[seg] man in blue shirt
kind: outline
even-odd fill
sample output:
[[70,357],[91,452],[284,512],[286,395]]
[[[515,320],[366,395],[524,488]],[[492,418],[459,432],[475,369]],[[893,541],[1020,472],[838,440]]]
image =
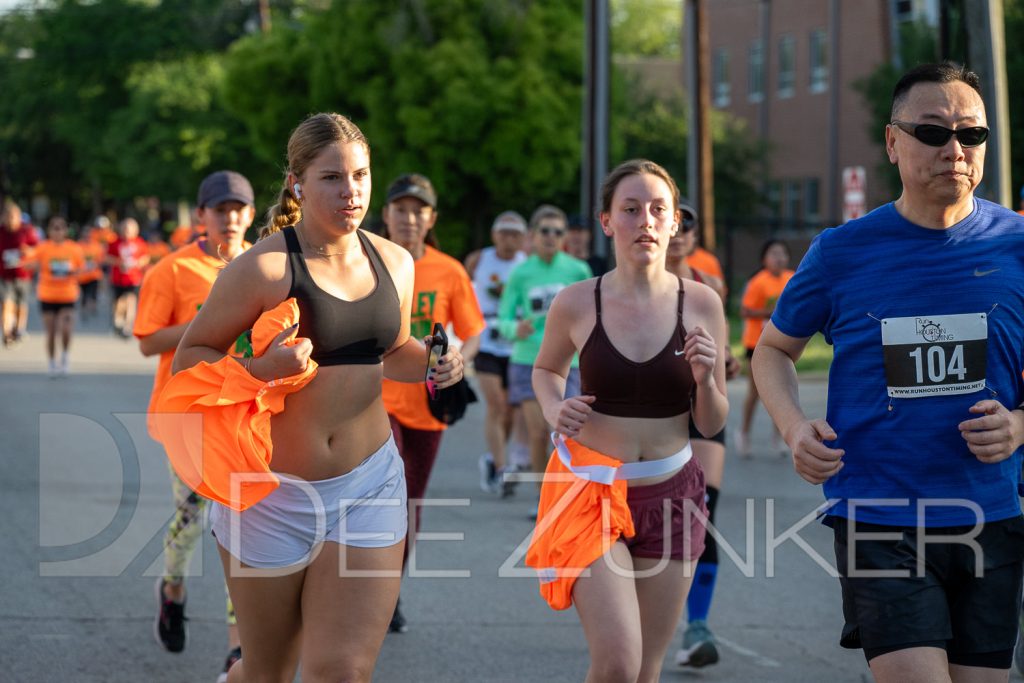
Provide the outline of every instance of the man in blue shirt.
[[[826,523],[834,529],[846,624],[840,642],[844,647],[862,648],[877,681],[1006,681],[1015,642],[1024,562],[1024,526],[1017,494],[1024,437],[1022,354],[1024,342],[1024,219],[1004,208],[973,196],[982,175],[988,128],[976,74],[949,63],[917,66],[896,84],[885,140],[889,160],[898,167],[904,190],[898,200],[817,237],[783,294],[754,354],[753,371],[761,396],[791,450],[796,472],[811,483],[824,485]],[[795,363],[811,335],[820,331],[834,347],[826,419],[808,420],[799,406]]]

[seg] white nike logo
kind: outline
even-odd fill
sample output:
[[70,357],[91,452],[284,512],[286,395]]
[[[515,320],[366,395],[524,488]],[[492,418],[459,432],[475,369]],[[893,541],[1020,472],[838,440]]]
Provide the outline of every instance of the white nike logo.
[[974,272],[974,276],[978,277],[982,277],[999,271],[1001,269],[997,268],[989,270],[981,270],[976,268]]
[[683,355],[684,354],[684,350],[679,350],[674,352],[674,354],[677,356]]

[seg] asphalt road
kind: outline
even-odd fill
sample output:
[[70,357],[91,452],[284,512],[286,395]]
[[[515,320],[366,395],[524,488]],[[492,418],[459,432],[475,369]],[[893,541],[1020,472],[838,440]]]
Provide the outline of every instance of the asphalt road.
[[[0,535],[4,540],[0,571],[4,579],[0,609],[0,681],[149,682],[157,683],[214,682],[226,653],[221,570],[209,533],[195,559],[189,586],[190,645],[182,655],[167,654],[153,641],[154,582],[162,566],[161,537],[171,511],[165,459],[160,448],[145,435],[144,416],[155,362],[141,357],[134,342],[113,338],[98,321],[85,325],[76,338],[69,377],[52,381],[46,376],[41,334],[33,318],[30,340],[0,352]],[[404,579],[402,597],[411,630],[387,638],[373,679],[384,683],[582,681],[587,667],[586,645],[574,611],[552,612],[538,595],[537,582],[516,552],[533,528],[527,516],[536,499],[522,487],[518,496],[503,501],[478,490],[476,460],[482,448],[482,406],[476,405],[466,419],[446,434],[428,494],[439,504],[424,511],[424,531],[443,535],[419,542],[417,575]],[[870,680],[861,653],[842,650],[836,643],[842,623],[838,582],[827,568],[833,563],[830,531],[810,520],[822,494],[795,476],[787,459],[770,452],[767,420],[762,410],[755,428],[755,457],[746,461],[730,453],[718,513],[719,527],[733,553],[724,552],[710,624],[719,639],[722,661],[700,671],[677,669],[669,652],[662,680],[818,682],[842,683]],[[821,381],[807,381],[801,395],[811,414],[824,414],[825,387]],[[729,386],[732,405],[739,406],[746,385],[738,381]]]

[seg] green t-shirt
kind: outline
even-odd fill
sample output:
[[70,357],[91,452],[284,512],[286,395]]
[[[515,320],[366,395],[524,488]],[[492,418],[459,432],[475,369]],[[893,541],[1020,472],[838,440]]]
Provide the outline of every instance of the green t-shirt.
[[[500,300],[498,326],[503,337],[513,340],[511,363],[532,365],[539,352],[544,332],[547,312],[557,293],[572,283],[591,278],[593,273],[587,263],[563,252],[557,252],[549,264],[534,254],[511,271]],[[526,339],[518,339],[515,332],[517,324],[523,318],[531,319],[534,326],[534,333]],[[574,357],[572,365],[577,367],[578,359]]]

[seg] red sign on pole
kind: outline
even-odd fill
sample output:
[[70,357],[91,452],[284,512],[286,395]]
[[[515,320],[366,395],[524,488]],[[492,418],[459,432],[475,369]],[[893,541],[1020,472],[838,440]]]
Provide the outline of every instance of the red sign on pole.
[[843,199],[843,223],[861,217],[867,212],[866,199],[866,173],[864,167],[860,166],[845,167],[842,173],[844,194]]

